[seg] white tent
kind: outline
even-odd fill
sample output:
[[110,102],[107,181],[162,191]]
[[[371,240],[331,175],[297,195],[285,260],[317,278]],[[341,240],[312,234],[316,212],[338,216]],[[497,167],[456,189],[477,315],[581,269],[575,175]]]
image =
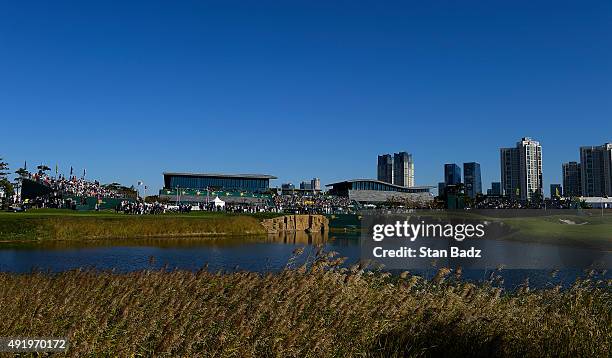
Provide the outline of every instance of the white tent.
[[221,201],[217,195],[213,201],[214,207],[216,209],[223,209],[225,207],[225,203],[222,199]]

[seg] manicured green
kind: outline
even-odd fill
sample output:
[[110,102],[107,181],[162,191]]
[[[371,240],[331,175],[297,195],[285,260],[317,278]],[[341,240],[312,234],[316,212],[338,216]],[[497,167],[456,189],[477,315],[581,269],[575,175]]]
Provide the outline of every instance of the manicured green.
[[588,215],[560,214],[558,212],[553,215],[545,216],[530,216],[503,218],[481,217],[481,220],[487,220],[500,222],[509,227],[512,232],[505,239],[527,242],[533,242],[590,247],[605,250],[612,250],[612,215],[608,214],[601,216],[598,212],[590,211]]

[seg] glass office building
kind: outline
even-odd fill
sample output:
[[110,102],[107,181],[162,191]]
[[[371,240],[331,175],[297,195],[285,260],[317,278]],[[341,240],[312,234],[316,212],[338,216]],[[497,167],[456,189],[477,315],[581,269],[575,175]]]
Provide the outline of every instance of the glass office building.
[[276,179],[276,177],[270,175],[250,174],[220,174],[198,173],[163,173],[164,177],[164,188],[169,189],[184,188],[206,190],[228,190],[254,192],[265,192],[270,188],[270,179]]
[[456,164],[452,163],[450,164],[445,164],[444,169],[445,186],[446,185],[456,185],[461,183],[461,168]]
[[469,197],[474,198],[479,194],[482,194],[482,190],[481,171],[480,164],[475,162],[471,162],[465,163],[463,165],[465,192]]

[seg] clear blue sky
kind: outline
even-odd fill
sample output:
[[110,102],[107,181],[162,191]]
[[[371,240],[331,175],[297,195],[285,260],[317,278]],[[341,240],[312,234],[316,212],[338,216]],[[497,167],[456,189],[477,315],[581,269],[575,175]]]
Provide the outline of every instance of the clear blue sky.
[[2,126],[0,153],[16,170],[26,159],[30,168],[42,162],[67,174],[71,165],[79,173],[87,167],[88,177],[130,185],[142,178],[154,191],[162,186],[162,171],[243,172],[269,173],[279,177],[276,183],[320,177],[323,183],[354,177],[376,177],[376,154],[404,150],[414,154],[417,185],[434,185],[443,178],[444,162],[478,161],[482,166],[484,189],[499,178],[499,147],[512,145],[523,136],[531,136],[543,144],[545,191],[550,183],[561,181],[561,162],[579,159],[578,147],[612,141],[612,3],[608,1],[417,1],[410,2],[356,1],[204,1],[184,2],[80,1],[4,1],[0,6],[0,122]]

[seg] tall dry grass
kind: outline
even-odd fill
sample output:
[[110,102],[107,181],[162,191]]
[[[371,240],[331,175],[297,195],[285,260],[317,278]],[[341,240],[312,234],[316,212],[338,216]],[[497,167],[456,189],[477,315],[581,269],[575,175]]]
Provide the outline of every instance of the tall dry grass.
[[515,293],[507,293],[491,285],[475,285],[454,279],[448,270],[443,270],[431,281],[407,274],[396,277],[364,270],[358,267],[340,268],[341,261],[330,256],[326,258],[318,258],[308,266],[290,267],[279,273],[262,275],[248,272],[226,273],[175,271],[146,271],[123,274],[110,272],[75,271],[63,273],[0,274],[0,336],[69,336],[71,343],[67,356],[123,356],[253,357],[260,356],[297,357],[432,356],[533,356],[610,357],[612,342],[611,283],[583,279],[564,291],[558,288],[532,291],[525,287]]

